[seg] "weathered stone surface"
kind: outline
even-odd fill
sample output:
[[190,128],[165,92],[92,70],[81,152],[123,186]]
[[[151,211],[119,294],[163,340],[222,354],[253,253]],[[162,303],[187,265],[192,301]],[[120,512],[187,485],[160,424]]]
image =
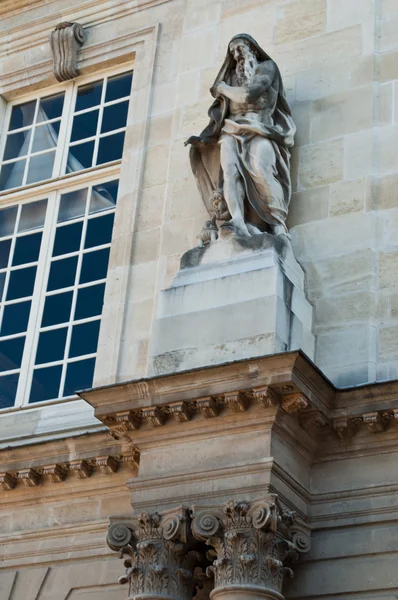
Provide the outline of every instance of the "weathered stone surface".
[[305,188],[312,188],[326,185],[342,179],[343,177],[344,153],[344,143],[342,138],[328,142],[306,146],[300,150],[299,181],[301,186]]

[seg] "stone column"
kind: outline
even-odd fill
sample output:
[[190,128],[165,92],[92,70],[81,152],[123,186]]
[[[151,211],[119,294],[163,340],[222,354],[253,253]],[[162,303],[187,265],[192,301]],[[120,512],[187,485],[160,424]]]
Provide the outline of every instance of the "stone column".
[[193,570],[200,561],[200,555],[196,552],[191,550],[189,543],[190,525],[186,509],[178,509],[161,513],[142,513],[136,518],[128,522],[112,522],[108,529],[107,542],[110,548],[119,552],[119,557],[129,557],[123,562],[127,572],[118,581],[122,584],[129,584],[129,600],[192,600],[194,586]]
[[208,558],[213,559],[213,565],[208,568],[208,572],[213,571],[215,579],[214,588],[210,595],[211,600],[283,600],[282,589],[284,577],[293,575],[290,565],[298,558],[298,554],[309,550],[309,539],[304,527],[297,524],[294,512],[278,509],[275,502],[276,497],[272,496],[266,499],[252,502],[229,501],[224,506],[200,507],[193,507],[192,533],[198,539],[204,541],[214,549],[208,552]]

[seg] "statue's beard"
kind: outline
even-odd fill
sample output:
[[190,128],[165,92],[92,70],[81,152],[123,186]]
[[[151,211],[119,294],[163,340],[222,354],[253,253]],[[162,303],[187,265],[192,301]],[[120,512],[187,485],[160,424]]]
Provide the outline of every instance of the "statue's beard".
[[245,57],[237,61],[236,70],[237,81],[239,86],[248,85],[252,81],[254,74],[256,66],[256,62],[254,56]]

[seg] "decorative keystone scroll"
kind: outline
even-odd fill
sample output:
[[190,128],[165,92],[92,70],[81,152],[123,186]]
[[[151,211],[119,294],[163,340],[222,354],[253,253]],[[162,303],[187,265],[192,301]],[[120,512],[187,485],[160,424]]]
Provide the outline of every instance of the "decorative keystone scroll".
[[79,71],[77,67],[77,60],[78,52],[84,41],[84,29],[79,23],[63,22],[56,26],[55,30],[51,32],[50,40],[54,64],[53,68],[55,77],[59,81],[64,81],[72,79],[79,75]]
[[255,590],[262,594],[280,598],[284,576],[294,576],[290,566],[300,553],[308,551],[310,546],[308,534],[305,527],[296,523],[295,513],[277,508],[274,495],[267,499],[251,502],[228,501],[223,507],[193,507],[192,532],[195,538],[205,542],[215,550],[208,553],[208,557],[213,559],[213,565],[207,569],[213,572],[215,577],[215,588],[211,596],[222,595],[230,596],[228,589],[240,589],[244,594],[246,589],[248,597],[252,597]]
[[191,600],[194,586],[193,571],[200,561],[201,557],[199,553],[191,550],[189,532],[189,521],[186,509],[180,507],[176,509],[161,513],[141,513],[132,523],[116,522],[109,526],[107,538],[107,543],[112,550],[119,552],[119,557],[128,556],[124,563],[127,573],[118,579],[121,584],[129,583],[129,598],[148,598],[184,600]]

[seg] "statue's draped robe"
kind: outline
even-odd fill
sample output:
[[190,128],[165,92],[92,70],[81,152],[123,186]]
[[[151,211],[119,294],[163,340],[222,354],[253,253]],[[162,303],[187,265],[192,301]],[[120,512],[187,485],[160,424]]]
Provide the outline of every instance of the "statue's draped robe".
[[[291,194],[290,165],[290,154],[289,149],[294,143],[295,126],[291,116],[291,111],[285,95],[281,76],[277,65],[273,62],[275,75],[272,86],[277,92],[275,106],[271,107],[273,124],[265,124],[257,120],[247,118],[236,121],[228,119],[230,100],[223,96],[218,97],[209,109],[210,122],[199,136],[190,138],[187,142],[192,144],[190,154],[191,165],[203,200],[210,214],[214,212],[211,202],[212,191],[223,186],[223,175],[220,163],[220,153],[219,140],[226,135],[232,136],[236,141],[235,151],[238,158],[238,168],[244,183],[247,200],[260,219],[271,225],[285,225]],[[253,174],[250,157],[250,143],[257,136],[262,136],[270,141],[274,150],[276,167],[273,176],[281,187],[281,194],[264,193],[265,185],[257,186],[255,180],[259,173]],[[229,52],[215,81],[214,86],[222,81],[232,86],[232,78],[236,68],[236,62]],[[259,63],[258,70],[261,76],[262,64],[272,60],[262,49],[252,37],[246,34],[239,34],[232,39],[244,39],[256,49]]]

